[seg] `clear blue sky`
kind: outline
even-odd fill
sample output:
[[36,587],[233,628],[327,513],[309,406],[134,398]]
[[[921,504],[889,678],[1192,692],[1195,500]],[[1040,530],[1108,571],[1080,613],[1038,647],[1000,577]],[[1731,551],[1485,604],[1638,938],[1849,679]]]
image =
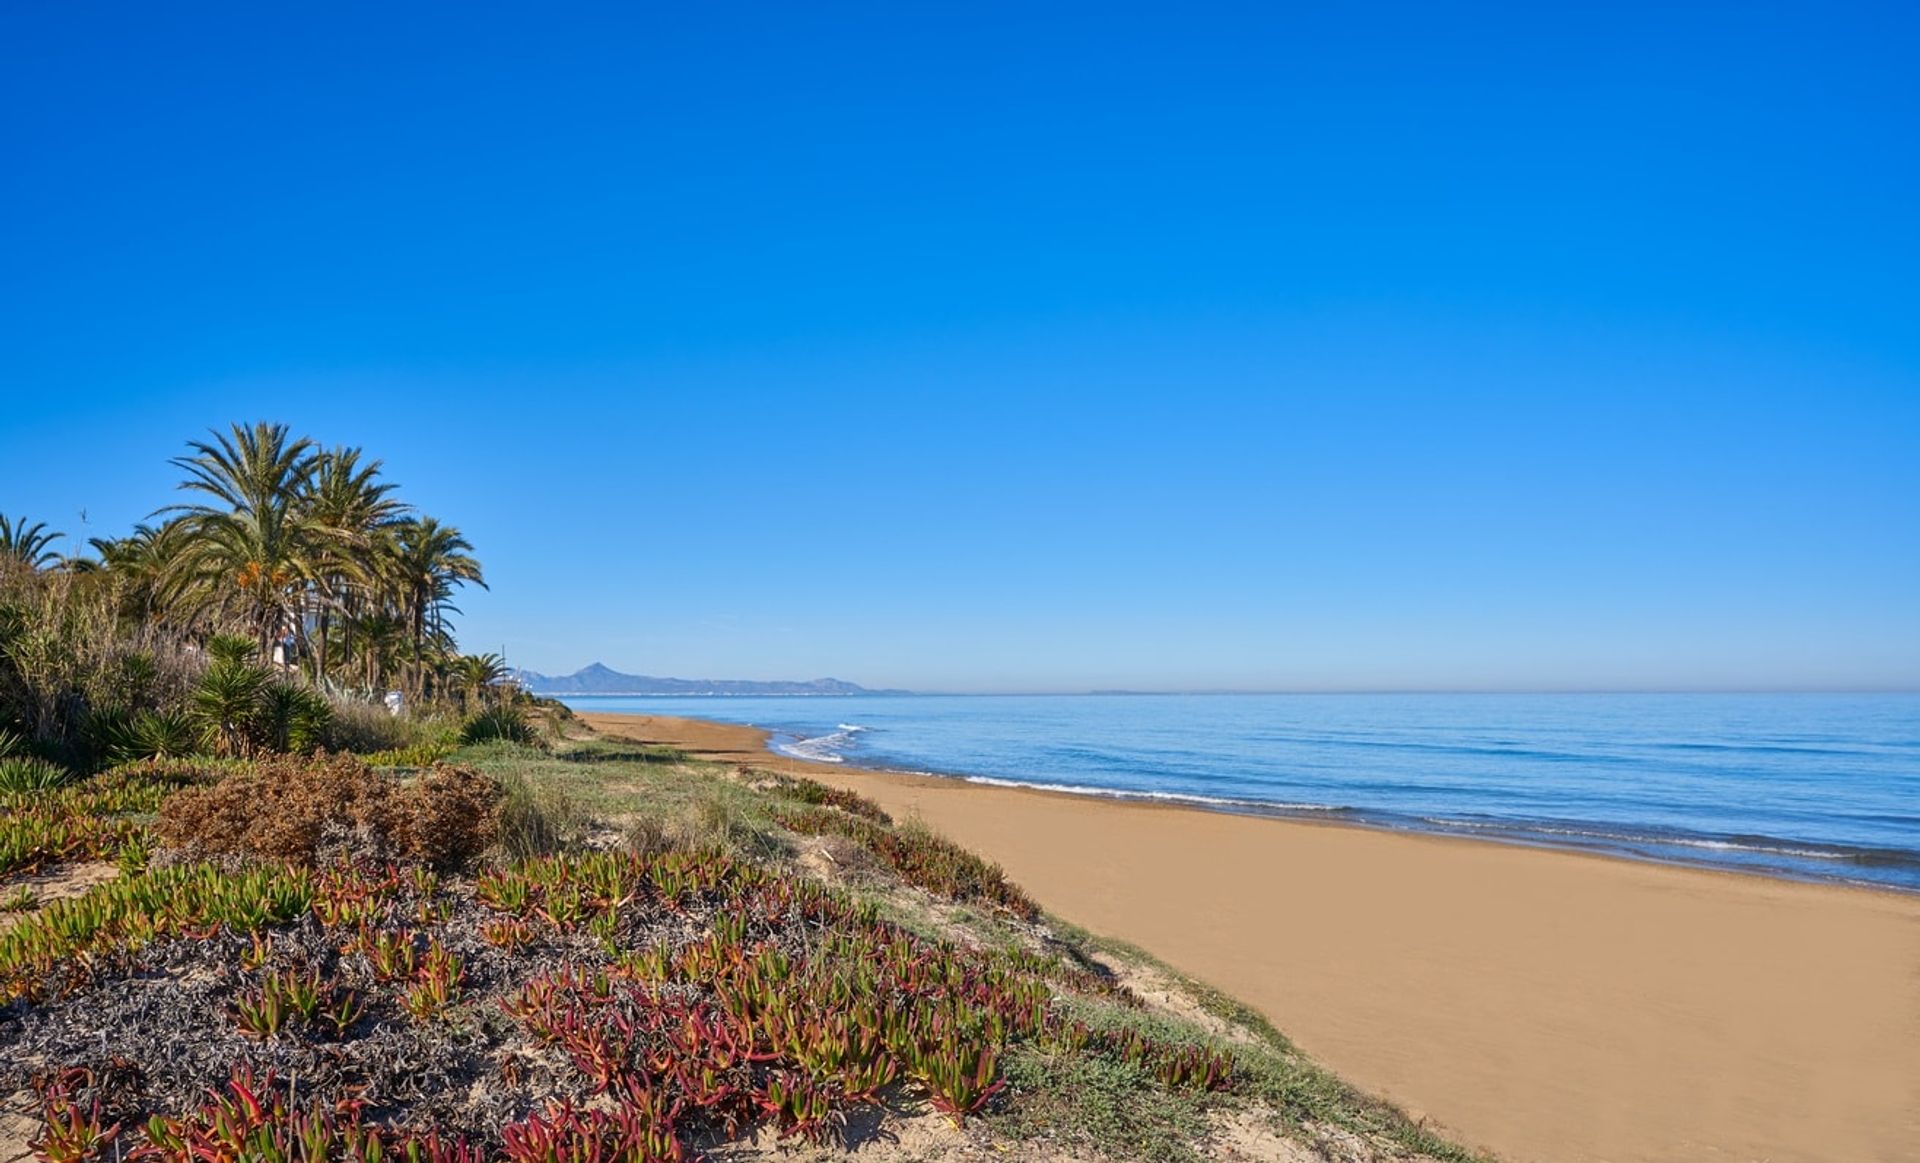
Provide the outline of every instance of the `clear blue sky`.
[[116,533],[170,499],[169,456],[212,423],[267,417],[380,454],[413,500],[471,534],[494,587],[465,601],[464,640],[549,672],[600,659],[623,669],[702,677],[836,677],[919,689],[1920,686],[1920,23],[1898,5],[1053,5],[118,5],[9,4],[0,22],[0,506],[76,533]]

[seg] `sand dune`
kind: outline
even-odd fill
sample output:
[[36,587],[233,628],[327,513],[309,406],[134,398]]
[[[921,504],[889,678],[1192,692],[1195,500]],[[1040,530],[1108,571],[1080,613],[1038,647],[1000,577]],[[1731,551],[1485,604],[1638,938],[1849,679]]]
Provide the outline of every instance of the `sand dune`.
[[999,863],[1050,910],[1096,931],[1129,941],[1256,1006],[1319,1061],[1467,1142],[1517,1161],[1920,1161],[1920,898],[1497,844],[1108,801],[796,761],[764,752],[761,731],[663,716],[583,715],[599,731],[686,748],[716,759],[778,767],[865,792],[898,817],[915,815]]

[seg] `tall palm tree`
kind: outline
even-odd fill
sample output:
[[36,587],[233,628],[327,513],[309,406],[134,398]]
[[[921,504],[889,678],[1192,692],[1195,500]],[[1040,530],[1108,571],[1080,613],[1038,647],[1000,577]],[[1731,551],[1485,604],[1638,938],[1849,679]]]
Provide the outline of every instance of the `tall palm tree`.
[[252,634],[264,659],[275,636],[298,626],[304,588],[313,571],[314,543],[296,501],[317,468],[314,444],[305,438],[293,439],[286,425],[260,422],[249,426],[234,424],[226,435],[214,430],[212,440],[189,442],[194,454],[171,461],[189,474],[179,487],[208,498],[200,503],[175,505],[160,511],[178,513],[190,538],[177,566],[201,607],[229,614]]
[[412,646],[411,671],[412,695],[417,700],[425,694],[425,667],[429,640],[438,646],[448,641],[444,615],[454,610],[449,600],[455,587],[470,582],[485,588],[481,564],[468,553],[472,547],[458,529],[427,516],[402,521],[394,528],[399,606],[407,621]]
[[60,555],[50,548],[52,543],[65,536],[61,532],[49,530],[42,521],[29,524],[25,516],[13,521],[0,513],[0,559],[6,559],[33,569],[43,568],[58,562]]
[[[300,507],[315,543],[313,586],[318,609],[314,656],[315,682],[323,682],[328,670],[328,647],[335,613],[351,614],[362,598],[376,590],[392,569],[392,529],[411,508],[391,495],[396,485],[379,479],[383,462],[361,463],[362,449],[340,447],[318,454],[315,470],[300,499]],[[342,627],[350,633],[353,624],[349,618]]]
[[361,683],[370,693],[388,689],[395,662],[405,656],[409,637],[406,621],[386,609],[374,609],[361,614],[345,618],[343,628],[350,628],[353,636],[342,644],[351,662],[357,669]]

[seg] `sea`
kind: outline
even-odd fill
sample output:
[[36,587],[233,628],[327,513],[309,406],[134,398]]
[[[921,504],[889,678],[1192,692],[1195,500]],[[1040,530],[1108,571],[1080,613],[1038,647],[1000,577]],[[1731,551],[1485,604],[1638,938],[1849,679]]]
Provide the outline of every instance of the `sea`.
[[1215,810],[1297,817],[1611,853],[1620,856],[1920,892],[1920,694],[1310,694],[760,697],[583,697],[566,699],[577,709],[696,717],[765,727],[783,753],[810,760],[938,774],[980,783],[1187,804]]

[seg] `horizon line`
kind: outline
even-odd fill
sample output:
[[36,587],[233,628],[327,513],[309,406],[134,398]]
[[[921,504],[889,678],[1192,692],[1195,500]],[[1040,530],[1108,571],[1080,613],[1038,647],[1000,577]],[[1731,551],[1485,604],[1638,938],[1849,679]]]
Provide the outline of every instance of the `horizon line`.
[[[862,688],[859,692],[819,694],[796,692],[731,693],[643,692],[556,692],[542,697],[605,698],[814,698],[911,697],[1264,696],[1283,695],[1403,695],[1692,694],[1920,694],[1920,686],[1859,686],[1755,686],[1639,687],[1635,686],[1451,687],[1344,687],[1143,689],[1103,688],[1060,690],[959,690],[888,688]],[[799,680],[712,680],[735,682],[782,682]]]

